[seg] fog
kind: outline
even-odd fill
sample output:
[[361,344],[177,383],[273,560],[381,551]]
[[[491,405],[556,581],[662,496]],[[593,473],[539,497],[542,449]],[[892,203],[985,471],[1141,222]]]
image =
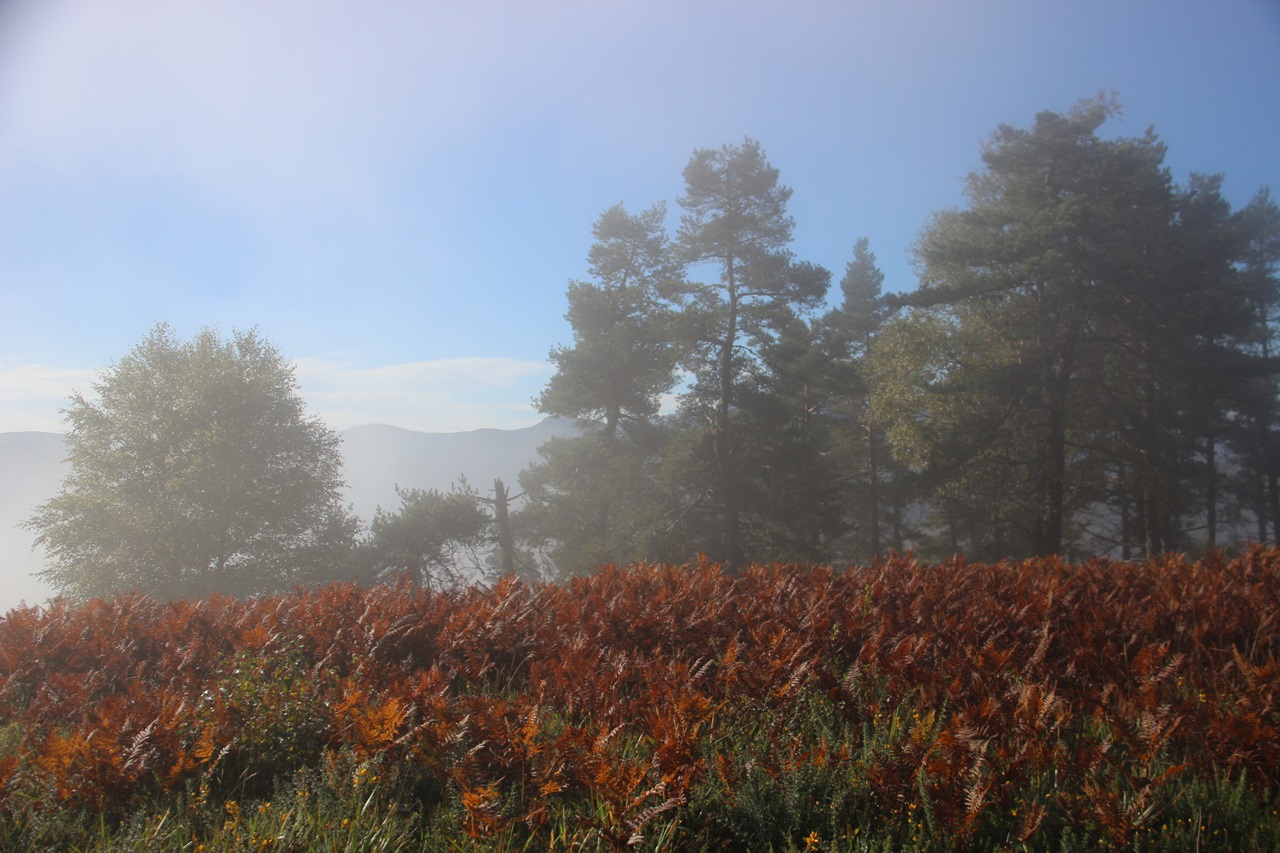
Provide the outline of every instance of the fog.
[[[392,511],[400,506],[394,487],[446,490],[462,475],[483,495],[490,491],[495,477],[514,485],[520,471],[537,459],[537,448],[552,436],[571,432],[571,422],[548,419],[534,426],[515,430],[486,429],[451,433],[427,433],[380,425],[366,425],[342,431],[347,500],[367,523],[379,505]],[[44,553],[32,550],[34,534],[18,525],[42,502],[56,493],[66,472],[63,436],[55,432],[0,432],[0,506],[0,610],[1,614],[23,603],[42,604],[53,591],[32,574],[44,568]]]

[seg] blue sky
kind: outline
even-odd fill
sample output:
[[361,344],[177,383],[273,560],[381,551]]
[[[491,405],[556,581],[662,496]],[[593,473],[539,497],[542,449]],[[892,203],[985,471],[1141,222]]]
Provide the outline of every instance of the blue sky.
[[1001,123],[1028,126],[1040,109],[1062,110],[1105,89],[1117,92],[1125,113],[1103,132],[1138,136],[1150,125],[1169,146],[1168,166],[1180,182],[1192,171],[1226,173],[1225,193],[1238,208],[1264,183],[1280,189],[1280,3],[1275,0],[833,2],[726,0],[608,0],[462,3],[331,0],[3,0],[0,4],[0,430],[61,430],[60,406],[162,320],[186,337],[202,327],[257,328],[291,360],[310,408],[335,428],[378,422],[431,431],[527,426],[540,418],[529,404],[551,374],[546,352],[571,337],[563,318],[567,280],[584,275],[591,223],[620,200],[635,211],[665,199],[675,224],[683,168],[694,150],[757,138],[794,193],[795,256],[827,266],[837,282],[857,238],[867,235],[893,290],[912,289],[909,244],[935,210],[960,205],[962,178],[979,164],[979,144]]

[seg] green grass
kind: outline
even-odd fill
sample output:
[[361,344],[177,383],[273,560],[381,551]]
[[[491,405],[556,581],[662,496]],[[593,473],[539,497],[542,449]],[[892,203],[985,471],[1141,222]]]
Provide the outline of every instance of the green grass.
[[[657,809],[635,838],[611,825],[608,803],[570,792],[554,799],[537,822],[497,821],[491,835],[470,834],[459,791],[443,790],[422,767],[378,759],[359,761],[351,752],[325,753],[315,765],[279,777],[269,795],[262,795],[248,777],[230,784],[213,777],[179,794],[142,803],[131,813],[112,821],[85,808],[13,810],[0,821],[0,849],[84,851],[361,851],[688,850],[719,851],[1001,851],[1130,849],[1136,851],[1264,851],[1280,849],[1280,804],[1270,791],[1261,796],[1241,778],[1172,779],[1143,801],[1138,827],[1122,839],[1072,817],[1071,806],[1083,792],[1057,788],[1051,778],[1014,779],[1001,793],[1006,809],[984,809],[981,818],[964,837],[935,832],[932,813],[948,804],[933,800],[933,782],[919,771],[904,777],[899,797],[879,800],[864,773],[929,735],[930,722],[909,705],[856,727],[837,704],[817,691],[806,691],[787,708],[750,708],[730,726],[710,729],[697,743],[703,768],[687,801]],[[1132,785],[1116,774],[1101,778],[1121,804],[1134,805]],[[497,813],[521,814],[519,791],[505,790],[494,806]],[[1035,809],[1039,819],[1029,828],[1026,810]],[[625,751],[644,747],[638,743],[618,747]]]

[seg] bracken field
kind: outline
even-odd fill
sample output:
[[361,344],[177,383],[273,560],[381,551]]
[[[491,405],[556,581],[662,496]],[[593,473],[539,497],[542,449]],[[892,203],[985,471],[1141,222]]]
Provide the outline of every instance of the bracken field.
[[0,620],[0,850],[219,850],[1280,850],[1280,550],[1254,549],[1238,557],[1068,564],[1054,559],[979,565],[956,559],[931,565],[900,556],[843,571],[794,565],[756,566],[736,578],[711,565],[608,567],[557,586],[501,582],[442,594],[404,584],[367,588],[344,584],[261,599],[160,602],[141,596],[13,610]]

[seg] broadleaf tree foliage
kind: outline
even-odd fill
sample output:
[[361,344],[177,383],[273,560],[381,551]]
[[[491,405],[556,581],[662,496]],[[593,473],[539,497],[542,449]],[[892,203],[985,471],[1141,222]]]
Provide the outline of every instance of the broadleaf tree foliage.
[[63,594],[80,599],[136,590],[163,598],[200,597],[215,593],[244,595],[275,592],[344,575],[358,523],[341,501],[342,471],[339,437],[305,411],[290,364],[255,331],[237,332],[227,341],[208,328],[184,342],[161,323],[93,385],[98,399],[76,392],[65,412],[70,428],[66,439],[70,469],[58,494],[40,506],[26,523],[52,560],[40,576]]

